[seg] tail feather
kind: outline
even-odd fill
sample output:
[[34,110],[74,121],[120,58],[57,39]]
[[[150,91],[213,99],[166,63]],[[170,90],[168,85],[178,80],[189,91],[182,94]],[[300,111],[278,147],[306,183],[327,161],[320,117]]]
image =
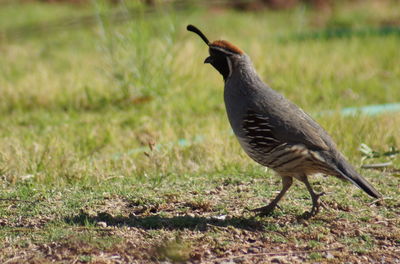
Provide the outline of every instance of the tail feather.
[[358,187],[364,191],[372,197],[377,198],[381,198],[382,196],[368,181],[355,171],[355,169],[343,159],[341,161],[336,164],[337,165],[338,173],[344,178],[348,180]]

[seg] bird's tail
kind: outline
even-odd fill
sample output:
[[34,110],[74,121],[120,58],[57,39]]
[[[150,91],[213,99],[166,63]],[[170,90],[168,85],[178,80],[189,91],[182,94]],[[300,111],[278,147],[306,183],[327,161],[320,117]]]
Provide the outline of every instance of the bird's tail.
[[372,197],[377,198],[381,198],[382,196],[370,183],[359,174],[358,174],[352,166],[343,158],[336,164],[338,171],[339,174],[344,178],[348,180],[358,187],[364,191]]

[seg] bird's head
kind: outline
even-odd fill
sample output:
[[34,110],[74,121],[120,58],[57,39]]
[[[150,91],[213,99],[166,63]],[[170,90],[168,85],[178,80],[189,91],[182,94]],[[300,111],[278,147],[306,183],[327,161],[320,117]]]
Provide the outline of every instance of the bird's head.
[[225,81],[229,77],[232,72],[234,63],[233,64],[233,60],[239,57],[245,53],[242,50],[229,42],[224,40],[218,40],[211,43],[208,39],[199,29],[192,25],[188,25],[187,30],[198,34],[209,47],[209,52],[210,56],[205,59],[204,63],[209,63],[222,75]]

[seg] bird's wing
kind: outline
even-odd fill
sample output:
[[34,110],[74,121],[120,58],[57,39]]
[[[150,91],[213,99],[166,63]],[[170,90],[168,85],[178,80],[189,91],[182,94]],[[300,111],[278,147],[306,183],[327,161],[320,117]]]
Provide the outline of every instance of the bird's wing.
[[243,130],[245,134],[244,136],[248,139],[249,143],[253,148],[257,149],[262,152],[269,152],[281,145],[285,143],[281,139],[276,136],[276,132],[271,121],[269,117],[265,115],[262,115],[254,111],[249,109],[246,113],[243,120],[242,125]]
[[264,145],[269,148],[275,147],[282,144],[293,145],[303,145],[310,150],[322,151],[331,149],[331,141],[328,134],[310,117],[306,113],[296,106],[290,103],[290,108],[285,108],[284,112],[268,111],[262,110],[255,108],[249,108],[246,113],[242,123],[242,126],[247,136],[254,142],[254,147],[257,143],[261,148]]
[[[291,104],[292,109],[288,111],[282,110],[276,117],[274,112],[270,113],[258,110],[248,109],[242,123],[243,130],[249,140],[249,144],[260,153],[270,154],[281,149],[290,149],[295,154],[288,160],[283,161],[288,162],[298,159],[302,151],[306,150],[309,155],[318,163],[321,171],[339,178],[348,180],[366,192],[371,196],[377,198],[381,197],[380,193],[360,175],[354,169],[337,150],[332,140],[324,129],[302,110],[293,104]],[[254,159],[262,164],[266,162],[262,158],[255,156]],[[274,168],[274,160],[269,160],[265,163]],[[288,153],[284,151],[277,155],[285,155]],[[280,156],[275,156],[275,160],[280,161]]]

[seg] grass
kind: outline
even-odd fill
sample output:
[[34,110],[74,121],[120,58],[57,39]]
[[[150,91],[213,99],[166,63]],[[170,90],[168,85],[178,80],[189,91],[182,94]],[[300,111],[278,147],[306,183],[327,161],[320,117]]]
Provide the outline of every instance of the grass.
[[[342,27],[352,30],[399,23],[398,3],[389,1],[372,1],[336,6],[330,10],[317,12],[304,7],[288,11],[266,11],[251,13],[231,11],[191,9],[180,11],[165,9],[148,12],[139,6],[118,5],[113,7],[95,1],[90,5],[79,7],[49,4],[25,4],[15,13],[15,4],[3,5],[0,11],[0,32],[21,26],[47,25],[48,21],[91,14],[97,19],[92,25],[26,34],[7,35],[0,33],[0,87],[0,232],[0,262],[90,262],[95,263],[176,261],[206,262],[229,260],[254,262],[258,260],[300,262],[393,261],[400,246],[399,211],[399,155],[366,158],[358,149],[363,142],[379,153],[400,149],[400,116],[396,113],[368,116],[317,115],[320,111],[372,104],[399,102],[400,68],[398,50],[399,37],[395,34],[299,39],[295,36]],[[315,189],[328,193],[323,198],[328,208],[309,221],[298,217],[312,205],[304,186],[297,183],[271,217],[255,217],[248,209],[266,204],[280,188],[279,178],[247,158],[230,132],[222,99],[222,80],[216,71],[202,63],[208,50],[199,38],[184,29],[189,22],[200,27],[210,39],[224,38],[231,41],[247,52],[264,80],[315,117],[329,132],[343,152],[358,169],[363,164],[392,161],[393,166],[383,171],[361,170],[362,174],[384,194],[384,204],[371,204],[371,199],[349,184],[330,177],[317,176],[311,179]],[[130,15],[134,17],[124,23],[115,23],[110,17],[101,15],[110,12]]]

